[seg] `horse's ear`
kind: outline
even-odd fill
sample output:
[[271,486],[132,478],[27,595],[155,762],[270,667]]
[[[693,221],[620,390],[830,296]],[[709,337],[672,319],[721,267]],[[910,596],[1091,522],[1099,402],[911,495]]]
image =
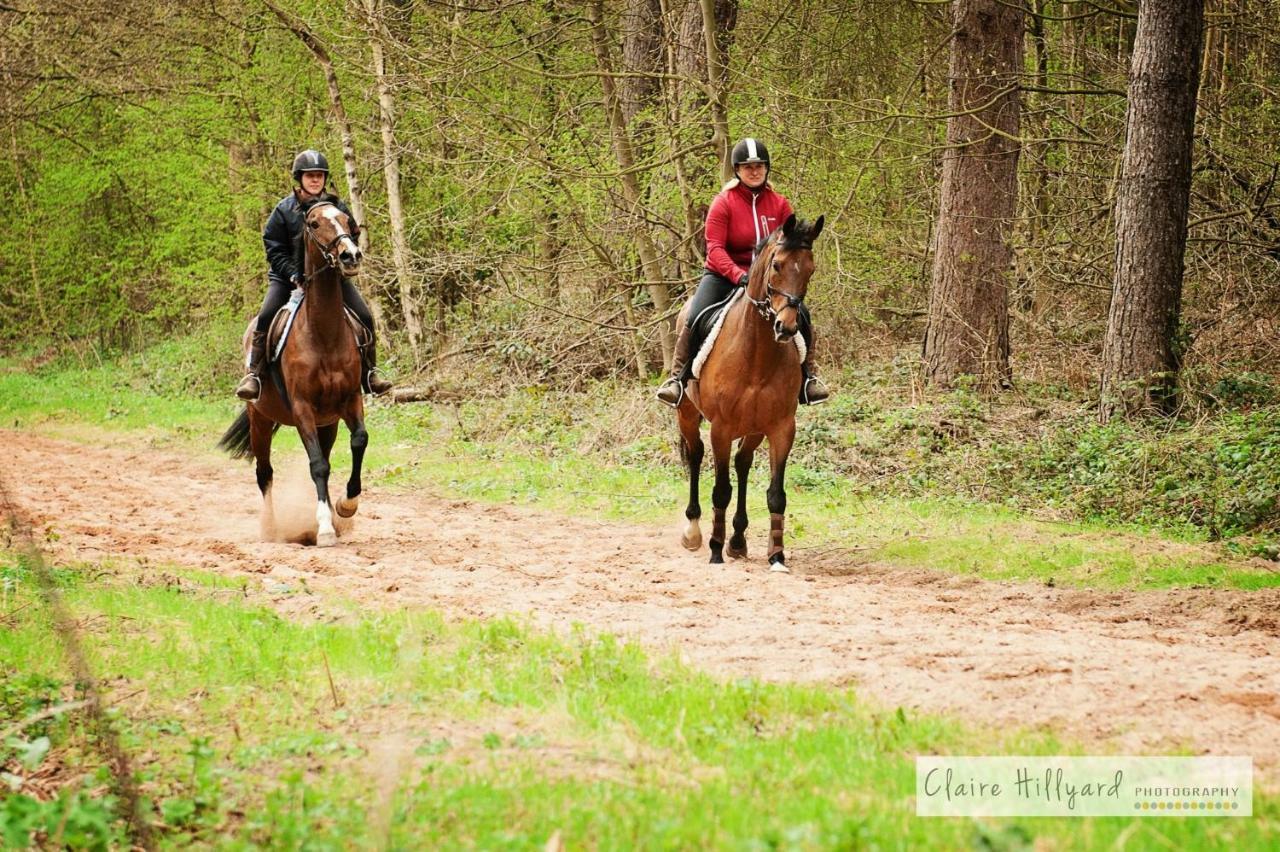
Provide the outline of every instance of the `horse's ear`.
[[816,239],[821,232],[824,226],[824,215],[820,215],[811,228],[809,237],[811,241]]
[[788,217],[782,226],[784,235],[790,237],[794,231],[797,220],[797,215],[793,212]]
[[351,235],[352,239],[358,243],[362,230],[361,225],[351,216],[349,220]]

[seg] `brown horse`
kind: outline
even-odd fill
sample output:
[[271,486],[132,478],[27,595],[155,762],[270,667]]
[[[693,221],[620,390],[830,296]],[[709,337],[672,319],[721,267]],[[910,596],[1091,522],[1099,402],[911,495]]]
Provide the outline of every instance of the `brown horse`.
[[704,448],[699,426],[704,417],[709,423],[716,478],[712,494],[713,526],[709,542],[711,563],[722,563],[725,534],[725,512],[732,494],[728,461],[734,439],[741,439],[733,462],[738,480],[738,500],[728,552],[731,557],[745,557],[748,550],[744,532],[748,524],[746,505],[747,479],[755,451],[767,436],[769,442],[771,481],[766,495],[771,519],[769,562],[772,571],[787,572],[782,542],[786,495],[784,485],[785,464],[795,438],[795,416],[802,377],[800,354],[795,343],[802,304],[814,267],[812,244],[824,227],[821,215],[811,226],[792,216],[763,243],[751,267],[745,293],[729,307],[714,346],[677,410],[682,454],[690,473],[690,498],[685,514],[688,522],[681,542],[691,551],[701,547],[699,477]]
[[[301,242],[304,297],[279,360],[263,370],[261,396],[244,410],[218,443],[236,458],[255,456],[258,487],[266,501],[273,479],[270,452],[273,435],[282,424],[296,427],[306,450],[317,495],[317,546],[336,545],[328,485],[330,469],[329,458],[342,419],[350,432],[353,467],[344,498],[337,503],[338,515],[349,518],[357,512],[362,462],[368,442],[361,389],[361,359],[355,335],[345,315],[341,281],[358,273],[362,255],[358,246],[359,226],[332,203],[323,199],[306,208]],[[245,340],[254,327],[252,320]]]

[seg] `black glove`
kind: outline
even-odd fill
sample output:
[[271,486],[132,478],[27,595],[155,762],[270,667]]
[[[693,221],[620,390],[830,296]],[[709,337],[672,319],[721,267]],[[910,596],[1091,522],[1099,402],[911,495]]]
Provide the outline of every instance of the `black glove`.
[[292,286],[296,288],[302,286],[302,275],[298,273],[295,273],[290,276],[290,282]]
[[749,277],[747,273],[745,273],[740,276],[737,283],[739,287],[740,286],[745,287],[748,283]]

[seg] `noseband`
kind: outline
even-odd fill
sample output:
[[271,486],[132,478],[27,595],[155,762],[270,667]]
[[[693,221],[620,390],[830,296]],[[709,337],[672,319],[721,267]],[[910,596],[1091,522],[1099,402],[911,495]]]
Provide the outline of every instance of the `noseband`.
[[354,239],[349,232],[342,231],[328,243],[323,243],[313,234],[313,227],[310,223],[309,218],[311,211],[319,207],[329,206],[336,207],[332,202],[322,202],[311,207],[307,212],[307,216],[304,220],[304,231],[308,239],[316,244],[325,260],[325,265],[315,270],[303,279],[304,283],[308,282],[314,277],[327,269],[340,267],[339,261],[333,251],[343,238],[351,238],[354,244]]

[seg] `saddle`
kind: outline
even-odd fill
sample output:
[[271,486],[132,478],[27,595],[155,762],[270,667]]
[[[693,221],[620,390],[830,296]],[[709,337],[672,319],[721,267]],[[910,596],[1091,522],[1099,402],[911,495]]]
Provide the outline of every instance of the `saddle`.
[[[301,288],[295,288],[292,293],[289,302],[277,312],[269,327],[267,341],[268,362],[273,363],[278,361],[291,331],[298,307],[302,304],[305,294]],[[353,332],[363,361],[365,352],[372,341],[372,333],[345,304],[344,311]]]

